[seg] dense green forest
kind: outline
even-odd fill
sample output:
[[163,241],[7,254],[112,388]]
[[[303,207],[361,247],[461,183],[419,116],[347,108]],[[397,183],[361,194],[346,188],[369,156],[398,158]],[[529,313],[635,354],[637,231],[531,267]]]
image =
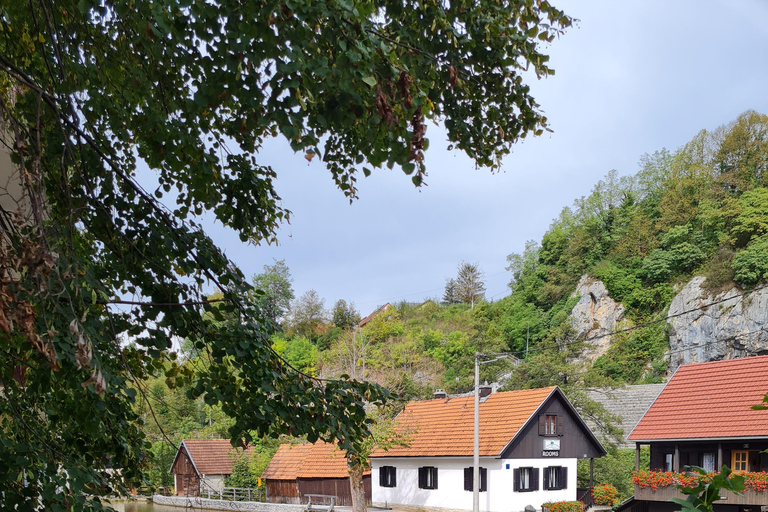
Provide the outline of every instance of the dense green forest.
[[[517,358],[483,366],[481,377],[489,381],[503,380],[506,389],[560,385],[581,413],[611,430],[611,418],[585,396],[587,387],[659,382],[666,376],[665,353],[669,347],[664,316],[677,290],[694,275],[706,276],[705,286],[713,293],[735,285],[747,290],[768,278],[768,116],[749,110],[730,123],[712,131],[703,130],[676,151],[661,150],[642,156],[636,175],[621,175],[614,169],[595,185],[591,193],[563,209],[539,242],[529,241],[522,253],[508,255],[511,295],[493,303],[483,301],[482,272],[476,265],[460,264],[456,278],[448,280],[444,297],[413,303],[392,304],[368,318],[363,327],[356,328],[361,316],[354,306],[340,299],[329,309],[314,290],[295,298],[286,262],[275,262],[253,279],[258,289],[251,298],[281,327],[273,337],[273,348],[295,368],[322,377],[345,375],[380,382],[406,399],[429,397],[436,387],[455,393],[471,390],[474,353],[511,353]],[[174,455],[162,438],[167,435],[174,443],[187,436],[227,435],[228,420],[219,409],[189,398],[185,389],[177,389],[163,378],[147,382],[147,398],[138,404],[153,437],[158,470],[152,474],[153,482],[168,484],[167,470]],[[603,281],[612,298],[626,306],[626,317],[607,354],[593,361],[581,357],[590,341],[576,338],[568,316],[578,298],[574,296],[575,285],[584,273]],[[598,468],[598,474],[627,474],[631,462],[626,455],[614,452]],[[260,444],[251,468],[257,475],[275,449],[275,440]],[[205,355],[187,349],[181,356],[190,372],[204,363]],[[468,273],[474,272],[475,288],[464,289]]]

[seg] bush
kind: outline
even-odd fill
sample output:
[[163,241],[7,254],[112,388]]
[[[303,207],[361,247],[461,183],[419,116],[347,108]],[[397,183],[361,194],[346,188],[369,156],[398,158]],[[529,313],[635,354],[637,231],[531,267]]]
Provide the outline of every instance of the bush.
[[591,491],[594,503],[597,505],[605,505],[612,506],[618,501],[618,491],[611,483],[607,483],[605,484],[600,484],[593,487]]
[[710,292],[716,294],[733,285],[735,275],[732,264],[735,253],[730,247],[721,246],[704,269],[702,273],[706,280],[703,286]]
[[673,255],[668,251],[660,249],[655,249],[644,259],[641,270],[641,274],[649,281],[655,283],[663,282],[668,280],[672,273],[673,261]]
[[584,508],[584,503],[580,501],[561,501],[559,502],[549,502],[542,505],[543,510],[550,512],[583,512]]
[[751,242],[744,250],[739,252],[734,256],[732,264],[734,272],[734,280],[740,284],[748,286],[756,284],[760,282],[768,277],[768,238],[764,237]]

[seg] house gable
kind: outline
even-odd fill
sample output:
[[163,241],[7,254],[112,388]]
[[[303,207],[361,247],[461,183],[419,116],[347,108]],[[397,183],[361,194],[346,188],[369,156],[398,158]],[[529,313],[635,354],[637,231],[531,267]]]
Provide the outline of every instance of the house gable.
[[181,442],[170,471],[172,473],[181,473],[190,474],[188,470],[180,471],[180,467],[185,459],[194,468],[194,472],[199,476],[208,475],[230,475],[234,464],[233,454],[241,450],[233,448],[229,440],[219,439],[188,439]]
[[[556,459],[571,458],[595,458],[605,455],[606,451],[558,387],[530,417],[526,423],[499,455],[504,459],[525,459],[548,458]],[[540,434],[540,422],[544,420],[546,416],[556,416],[556,431],[555,435]],[[545,450],[545,440],[555,440],[559,445],[557,451],[551,447]]]
[[173,462],[169,471],[172,474],[195,474],[199,476],[199,472],[195,466],[183,441],[182,441],[178,449]]

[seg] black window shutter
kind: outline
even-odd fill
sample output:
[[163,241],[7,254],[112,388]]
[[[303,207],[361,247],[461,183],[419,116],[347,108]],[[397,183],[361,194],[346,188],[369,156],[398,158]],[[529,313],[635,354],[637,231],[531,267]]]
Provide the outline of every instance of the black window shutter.
[[464,468],[464,491],[473,491],[473,467]]
[[386,476],[387,468],[388,467],[384,466],[379,469],[379,483],[380,487],[386,487]]
[[487,491],[487,469],[485,468],[480,468],[480,492],[484,492]]
[[426,484],[426,468],[421,466],[418,470],[418,484],[419,488],[425,488]]
[[560,470],[560,478],[559,482],[560,486],[560,489],[567,489],[567,467],[561,467]]
[[541,437],[541,435],[545,435],[545,427],[546,415],[541,415],[539,416],[538,420],[538,433]]
[[438,469],[434,467],[430,469],[433,471],[433,484],[432,489],[438,489]]
[[396,467],[392,466],[390,472],[391,470],[391,487],[396,487],[397,484],[396,479],[397,472],[396,471]]
[[561,437],[564,433],[563,419],[563,415],[558,415],[557,418],[557,430],[556,434]]
[[548,467],[543,469],[543,479],[544,487],[543,485],[544,490],[550,490],[550,484],[549,486],[550,480],[550,468]]
[[520,469],[516,468],[513,472],[514,489],[515,493],[520,491]]
[[535,491],[539,490],[539,468],[532,468],[531,471],[531,485],[530,490]]

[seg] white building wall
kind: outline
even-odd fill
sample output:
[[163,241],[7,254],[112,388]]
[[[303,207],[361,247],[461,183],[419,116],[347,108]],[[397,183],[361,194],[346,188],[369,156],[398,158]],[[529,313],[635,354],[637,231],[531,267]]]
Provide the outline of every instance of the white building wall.
[[[464,468],[472,466],[472,458],[439,458],[377,458],[372,460],[372,500],[374,505],[401,505],[417,508],[432,508],[472,510],[473,492],[464,490]],[[514,512],[523,511],[526,505],[532,505],[540,510],[542,503],[553,501],[569,501],[576,500],[576,459],[498,459],[480,457],[480,466],[487,469],[487,491],[480,493],[480,510],[490,512]],[[528,492],[514,492],[514,469],[521,467],[533,467],[539,469],[539,490]],[[566,489],[553,491],[543,490],[543,467],[562,466],[568,468]],[[418,488],[418,467],[431,466],[438,468],[438,488],[433,490]],[[381,466],[396,466],[396,488],[379,487],[379,470]]]

